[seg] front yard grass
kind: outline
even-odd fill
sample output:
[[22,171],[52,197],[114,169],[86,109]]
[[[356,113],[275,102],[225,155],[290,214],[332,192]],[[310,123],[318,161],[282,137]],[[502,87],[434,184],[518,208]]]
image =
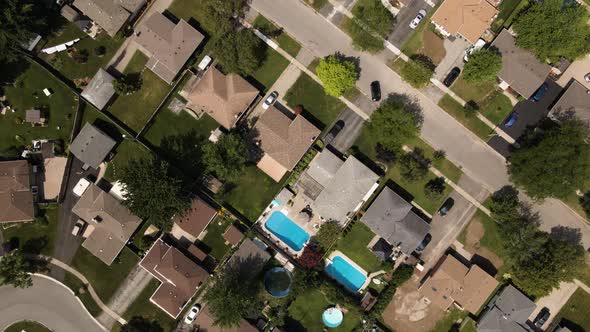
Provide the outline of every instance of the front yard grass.
[[588,315],[588,308],[590,308],[590,294],[586,293],[582,288],[578,288],[565,305],[560,311],[554,321],[558,321],[562,320],[563,324],[568,327],[574,332],[579,332],[590,331],[590,315]]
[[324,129],[331,125],[341,112],[345,109],[345,105],[336,98],[331,96],[326,95],[322,86],[306,74],[302,73],[292,87],[286,92],[285,99],[289,107],[294,108],[299,105],[303,107],[305,117],[321,129]]
[[458,183],[463,173],[460,168],[446,158],[435,159],[434,156],[436,150],[429,145],[418,137],[416,137],[408,142],[407,144],[411,149],[418,148],[422,150],[424,157],[428,158],[432,162],[432,166],[436,168],[452,181]]
[[300,44],[292,38],[285,32],[263,16],[264,15],[259,14],[253,22],[253,26],[264,34],[276,40],[281,48],[291,55],[291,56],[296,57],[299,52],[301,48]]
[[266,49],[266,56],[259,67],[250,76],[260,84],[263,91],[261,92],[266,92],[276,81],[287,67],[289,65],[289,61],[282,56],[277,52],[265,44],[263,45]]
[[4,239],[16,247],[20,249],[25,253],[46,255],[51,256],[53,252],[55,238],[57,234],[58,216],[59,210],[57,204],[47,204],[39,207],[39,215],[36,219],[44,219],[48,222],[46,225],[36,220],[31,222],[16,224],[16,225],[2,230]]
[[108,109],[108,111],[136,132],[140,131],[163,100],[170,89],[170,86],[151,71],[144,66],[149,59],[142,53],[137,51],[125,69],[125,74],[140,73],[143,81],[140,90],[130,95],[119,95],[114,102]]
[[[7,111],[5,115],[0,115],[0,156],[15,157],[20,153],[19,149],[31,144],[31,139],[60,139],[67,142],[73,126],[73,121],[77,105],[77,97],[70,89],[48,73],[45,69],[36,63],[23,60],[19,63],[11,64],[11,68],[0,66],[0,70],[5,74],[12,70],[19,75],[13,85],[3,85],[4,93],[6,97],[5,105],[9,105],[14,108],[16,112]],[[34,108],[42,110],[48,121],[46,127],[34,127],[29,123],[24,123],[26,110]],[[49,98],[42,92],[45,88],[50,89],[53,93]]]
[[93,317],[98,317],[102,312],[102,310],[94,300],[90,294],[82,281],[81,281],[72,274],[68,272],[66,272],[64,280],[64,284],[74,292],[77,297],[81,300],[84,306]]
[[51,330],[50,330],[41,324],[33,321],[22,321],[14,323],[5,329],[4,332],[24,332],[22,331],[31,332],[51,332]]
[[99,296],[103,303],[107,303],[125,278],[127,277],[129,273],[141,259],[128,248],[124,247],[120,254],[109,267],[82,246],[77,252],[71,264],[72,267],[84,275],[88,280]]
[[495,90],[497,85],[495,81],[488,81],[477,84],[471,83],[466,82],[461,75],[452,86],[451,89],[454,92],[460,97],[466,101],[470,101],[472,100],[478,103],[485,99],[489,95]]
[[[298,297],[288,308],[288,317],[297,321],[299,326],[291,328],[289,325],[289,319],[287,319],[287,330],[300,331],[302,326],[305,331],[321,331],[325,329],[322,319],[322,312],[334,303],[330,303],[319,289],[313,289]],[[353,308],[347,308],[350,310],[344,316],[343,324],[338,327],[329,331],[337,331],[344,332],[353,331],[360,323],[361,318],[358,312]]]
[[467,317],[462,324],[459,332],[477,332],[476,328],[476,324],[474,320],[469,317]]
[[350,258],[357,264],[369,273],[378,271],[385,268],[385,263],[378,259],[367,246],[368,244],[375,236],[371,229],[360,221],[355,221],[350,230],[338,240],[335,249],[340,251]]
[[480,137],[482,140],[487,141],[490,137],[489,135],[492,131],[492,129],[479,119],[477,117],[475,114],[471,115],[467,115],[463,107],[449,95],[445,94],[438,104],[439,106],[453,117],[476,135]]
[[510,99],[501,92],[497,90],[494,92],[481,102],[479,112],[492,122],[497,125],[501,123],[508,115],[512,111],[513,107]]
[[226,244],[223,235],[226,229],[231,225],[231,221],[223,217],[218,215],[208,226],[206,229],[206,234],[202,240],[200,245],[206,247],[206,252],[211,256],[217,261],[219,262],[231,248],[231,246]]
[[105,177],[108,181],[113,182],[119,179],[122,175],[122,171],[131,159],[139,159],[151,156],[151,152],[142,145],[136,141],[131,139],[125,139],[118,145],[114,151],[115,155],[113,159],[108,164]]

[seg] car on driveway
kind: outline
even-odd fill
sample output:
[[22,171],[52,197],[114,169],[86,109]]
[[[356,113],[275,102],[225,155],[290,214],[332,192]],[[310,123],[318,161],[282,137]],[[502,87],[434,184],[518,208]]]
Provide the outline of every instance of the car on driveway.
[[543,97],[546,93],[548,91],[549,87],[547,83],[543,83],[537,90],[533,95],[531,98],[534,102],[539,102]]
[[192,306],[185,316],[184,323],[187,324],[192,324],[196,317],[200,311],[201,308],[199,304]]
[[90,186],[91,182],[85,178],[81,178],[74,187],[72,191],[76,196],[81,197],[88,187]]
[[425,17],[426,16],[426,12],[423,8],[422,10],[420,10],[414,19],[409,23],[409,27],[412,29],[416,29],[416,28]]
[[460,68],[456,67],[454,67],[447,75],[444,80],[443,83],[446,87],[450,87],[459,76],[461,71]]
[[541,329],[544,324],[546,323],[550,316],[549,308],[543,307],[537,315],[533,322],[536,328],[537,328]]
[[590,73],[587,73],[584,77],[584,79],[586,82],[590,82]]
[[454,205],[455,202],[453,198],[449,197],[450,198],[447,198],[438,211],[438,214],[443,217],[445,217],[450,211]]
[[516,111],[515,111],[511,113],[505,122],[505,126],[508,127],[512,127],[517,122],[519,115],[520,114]]
[[373,81],[371,84],[370,89],[371,87],[371,93],[372,101],[374,101],[375,102],[380,100],[381,98],[381,90],[379,81]]
[[485,47],[486,41],[482,39],[478,39],[475,44],[471,45],[470,47],[466,49],[464,59],[465,62],[468,62],[469,56],[474,52],[483,48],[484,45]]
[[70,233],[74,236],[77,236],[81,234],[82,230],[84,229],[85,223],[83,220],[79,219],[78,220],[72,230],[72,233]]
[[278,97],[278,93],[277,91],[273,91],[265,100],[262,106],[263,109],[265,110],[269,108],[275,102]]
[[431,241],[432,240],[432,236],[429,232],[424,238],[417,248],[415,250],[416,253],[422,253],[423,251]]
[[323,140],[324,144],[330,144],[342,130],[345,126],[345,122],[342,120],[338,120],[326,135]]

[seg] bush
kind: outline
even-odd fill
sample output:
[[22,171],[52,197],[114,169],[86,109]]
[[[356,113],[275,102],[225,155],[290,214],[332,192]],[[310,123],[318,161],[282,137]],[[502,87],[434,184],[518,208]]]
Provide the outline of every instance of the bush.
[[142,78],[140,73],[132,73],[122,76],[113,82],[113,87],[116,92],[121,95],[130,95],[140,90],[143,82]]
[[464,107],[464,111],[467,116],[475,116],[475,115],[479,110],[479,106],[475,101],[471,100],[467,102]]
[[425,178],[428,172],[428,168],[423,164],[416,159],[413,155],[409,154],[404,154],[400,159],[400,174],[405,178],[410,181],[417,181]]
[[341,96],[345,91],[355,86],[357,78],[356,66],[354,62],[331,55],[324,59],[322,59],[316,68],[318,78],[322,81],[326,94],[337,97]]
[[443,194],[445,189],[445,183],[444,178],[440,177],[438,177],[427,182],[424,187],[424,191],[427,197],[432,200],[436,200],[442,197]]
[[580,199],[580,203],[586,214],[590,219],[590,191],[588,192],[586,192]]
[[302,267],[306,269],[313,269],[317,267],[321,261],[324,254],[324,252],[319,245],[314,245],[310,243],[305,247],[301,256],[297,260]]
[[376,157],[378,160],[388,164],[394,163],[397,159],[397,154],[395,151],[385,148],[381,143],[377,143],[375,146]]
[[421,88],[426,86],[430,83],[430,79],[434,73],[433,69],[423,62],[418,60],[409,60],[403,64],[400,75],[401,74],[402,78],[415,88]]
[[360,25],[353,20],[348,19],[343,26],[344,29],[349,35],[352,39],[352,45],[356,50],[369,52],[370,53],[376,53],[384,49],[384,41],[379,38],[374,36],[368,32],[363,29]]
[[413,266],[405,264],[402,264],[393,272],[392,277],[390,283],[397,286],[398,287],[410,279],[413,274],[414,268]]
[[94,50],[95,55],[99,57],[101,57],[105,55],[106,53],[106,47],[101,45],[101,46],[96,47]]
[[444,159],[446,156],[446,152],[444,150],[440,149],[441,150],[436,150],[433,154],[433,159],[437,161]]

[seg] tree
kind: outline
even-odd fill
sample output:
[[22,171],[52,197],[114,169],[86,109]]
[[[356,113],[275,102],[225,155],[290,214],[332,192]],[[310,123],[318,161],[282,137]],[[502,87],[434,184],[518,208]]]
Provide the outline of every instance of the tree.
[[[418,60],[410,60],[403,63],[401,69],[400,74],[402,78],[416,88],[421,88],[426,86],[430,83],[430,79],[435,71],[432,68],[423,62]],[[404,61],[402,60],[396,60],[399,61]]]
[[27,288],[33,285],[31,275],[27,272],[30,268],[29,264],[25,260],[24,255],[17,249],[7,254],[0,258],[0,281],[2,285],[11,285],[18,288]]
[[221,137],[217,143],[209,143],[203,146],[203,161],[207,172],[214,173],[217,178],[227,182],[236,182],[242,172],[247,161],[247,147],[240,136],[235,133],[229,133]]
[[394,17],[383,5],[380,0],[364,0],[362,1],[358,1],[352,10],[352,14],[362,22],[383,37],[387,37],[393,29]]
[[208,18],[202,23],[206,24],[207,30],[219,35],[235,29],[239,24],[239,20],[243,18],[249,1],[247,0],[204,0],[200,2],[204,17]]
[[463,71],[463,77],[467,82],[474,83],[478,83],[495,80],[496,76],[502,67],[502,59],[500,54],[494,50],[487,48],[489,49],[481,49],[474,52],[469,56],[469,60],[465,65]]
[[519,207],[520,209],[520,202],[518,196],[518,191],[514,187],[510,186],[505,186],[499,190],[494,193],[491,198],[491,203],[489,207],[490,210],[494,219],[500,222],[507,220],[512,220],[520,215]]
[[590,192],[586,192],[580,199],[580,203],[586,214],[590,219]]
[[376,157],[378,160],[389,164],[395,162],[397,159],[397,155],[396,151],[390,150],[384,147],[380,142],[375,145],[375,149]]
[[261,59],[265,58],[265,49],[260,39],[254,35],[252,31],[248,29],[242,29],[238,31],[231,30],[218,39],[213,46],[213,54],[215,55],[225,71],[230,73],[251,74],[261,65]]
[[590,52],[590,30],[587,23],[590,15],[585,7],[576,3],[566,4],[560,0],[547,0],[542,2],[535,2],[515,20],[513,28],[517,35],[516,40],[516,45],[530,50],[542,61],[548,60],[555,62],[561,57],[573,60]]
[[542,199],[548,197],[557,197],[562,198],[567,196],[577,189],[578,185],[588,178],[587,171],[590,167],[590,146],[587,142],[588,134],[588,127],[582,122],[576,119],[564,121],[560,126],[555,126],[546,130],[542,133],[529,136],[524,141],[520,149],[514,151],[509,160],[510,162],[508,169],[512,182],[524,188],[530,196],[536,199]]
[[316,70],[318,77],[322,82],[324,87],[325,92],[329,95],[337,97],[341,96],[346,90],[354,87],[357,79],[357,69],[355,64],[351,61],[343,59],[333,55],[331,55],[326,58],[322,59],[316,68]]
[[15,61],[22,57],[22,44],[31,40],[38,32],[46,26],[46,16],[37,14],[36,2],[21,0],[4,0],[0,12],[0,62],[10,63]]
[[412,154],[409,153],[404,155],[400,159],[400,173],[403,177],[409,181],[415,181],[420,180],[425,178],[428,172],[427,166],[422,163],[415,158]]
[[313,269],[317,267],[323,258],[324,252],[319,245],[308,244],[305,247],[302,254],[297,260],[302,267],[306,269]]
[[423,120],[421,111],[413,107],[408,107],[408,104],[398,101],[386,101],[372,114],[370,122],[365,126],[364,133],[369,137],[371,141],[381,145],[382,148],[397,154],[401,150],[401,146],[409,140],[417,136],[422,125]]
[[432,179],[425,184],[424,189],[426,196],[432,200],[436,200],[442,197],[443,194],[445,189],[445,181],[443,177],[439,177]]
[[143,158],[145,159],[131,159],[124,169],[120,180],[123,184],[126,191],[124,204],[136,215],[143,219],[149,219],[159,227],[166,231],[170,229],[171,225],[171,219],[174,215],[182,213],[190,207],[191,199],[187,193],[183,190],[183,181],[172,174],[170,166],[167,162],[157,159]]
[[141,75],[138,73],[133,73],[129,74],[123,75],[119,78],[113,82],[113,87],[116,92],[121,95],[130,95],[140,90],[143,82]]
[[331,246],[332,246],[339,236],[341,231],[341,228],[337,222],[333,221],[330,221],[323,224],[315,236],[315,239],[322,249],[327,250]]
[[139,316],[133,316],[127,323],[121,327],[120,331],[123,332],[163,332],[163,329],[156,320],[149,321],[149,320],[143,317]]

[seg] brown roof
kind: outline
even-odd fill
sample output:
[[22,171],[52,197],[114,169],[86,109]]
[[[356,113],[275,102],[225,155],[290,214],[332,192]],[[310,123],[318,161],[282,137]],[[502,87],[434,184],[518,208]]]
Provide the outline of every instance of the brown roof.
[[200,80],[195,80],[189,83],[183,92],[183,95],[189,102],[186,107],[204,111],[217,121],[220,125],[227,129],[231,129],[237,121],[246,111],[249,106],[259,94],[258,90],[244,79],[236,74],[231,74],[225,75],[212,66]]
[[199,198],[195,198],[192,202],[191,207],[181,215],[175,216],[173,221],[186,232],[195,237],[197,237],[204,231],[207,226],[216,215],[217,211],[208,204]]
[[136,40],[151,56],[146,66],[165,81],[171,83],[185,64],[188,59],[204,38],[202,34],[182,19],[176,25],[163,15],[155,12],[144,24],[139,35]]
[[317,128],[301,115],[288,115],[282,112],[273,106],[268,109],[257,121],[255,127],[258,131],[259,138],[262,150],[281,165],[291,171],[313,143],[321,131]]
[[37,109],[29,109],[31,110],[27,110],[25,114],[25,120],[26,122],[34,124],[42,122],[41,121],[41,111]]
[[0,162],[0,222],[30,221],[34,219],[34,213],[33,196],[30,189],[30,168],[27,160],[18,160],[16,161],[6,161]]
[[193,244],[191,244],[188,248],[188,252],[190,253],[196,258],[200,261],[202,262],[206,259],[208,255],[202,250],[200,248]]
[[244,235],[243,234],[237,227],[232,224],[226,230],[223,235],[224,239],[233,246],[237,245],[240,242]]
[[258,332],[258,330],[253,326],[245,320],[241,319],[239,326],[235,327],[226,328],[222,328],[215,324],[215,320],[212,316],[206,305],[202,311],[197,317],[195,321],[198,326],[200,330],[208,332]]
[[124,247],[126,243],[141,223],[141,219],[133,214],[113,196],[107,193],[95,185],[91,184],[73,208],[72,212],[91,225],[95,227],[94,231],[90,235],[83,243],[82,245],[94,255],[103,261],[105,264],[110,265]]
[[444,310],[448,309],[451,304],[455,302],[471,313],[477,313],[485,301],[493,292],[498,284],[498,281],[484,271],[477,265],[473,265],[469,268],[464,265],[452,256],[448,255],[443,258],[439,266],[429,279],[420,287],[420,292],[437,306]]
[[110,36],[114,36],[121,28],[125,23],[129,17],[145,0],[75,0],[73,5],[87,16],[94,21],[107,32]]
[[459,33],[471,43],[475,43],[480,36],[489,28],[491,23],[497,12],[495,8],[485,0],[445,0],[430,20],[443,27],[446,31],[452,35]]

